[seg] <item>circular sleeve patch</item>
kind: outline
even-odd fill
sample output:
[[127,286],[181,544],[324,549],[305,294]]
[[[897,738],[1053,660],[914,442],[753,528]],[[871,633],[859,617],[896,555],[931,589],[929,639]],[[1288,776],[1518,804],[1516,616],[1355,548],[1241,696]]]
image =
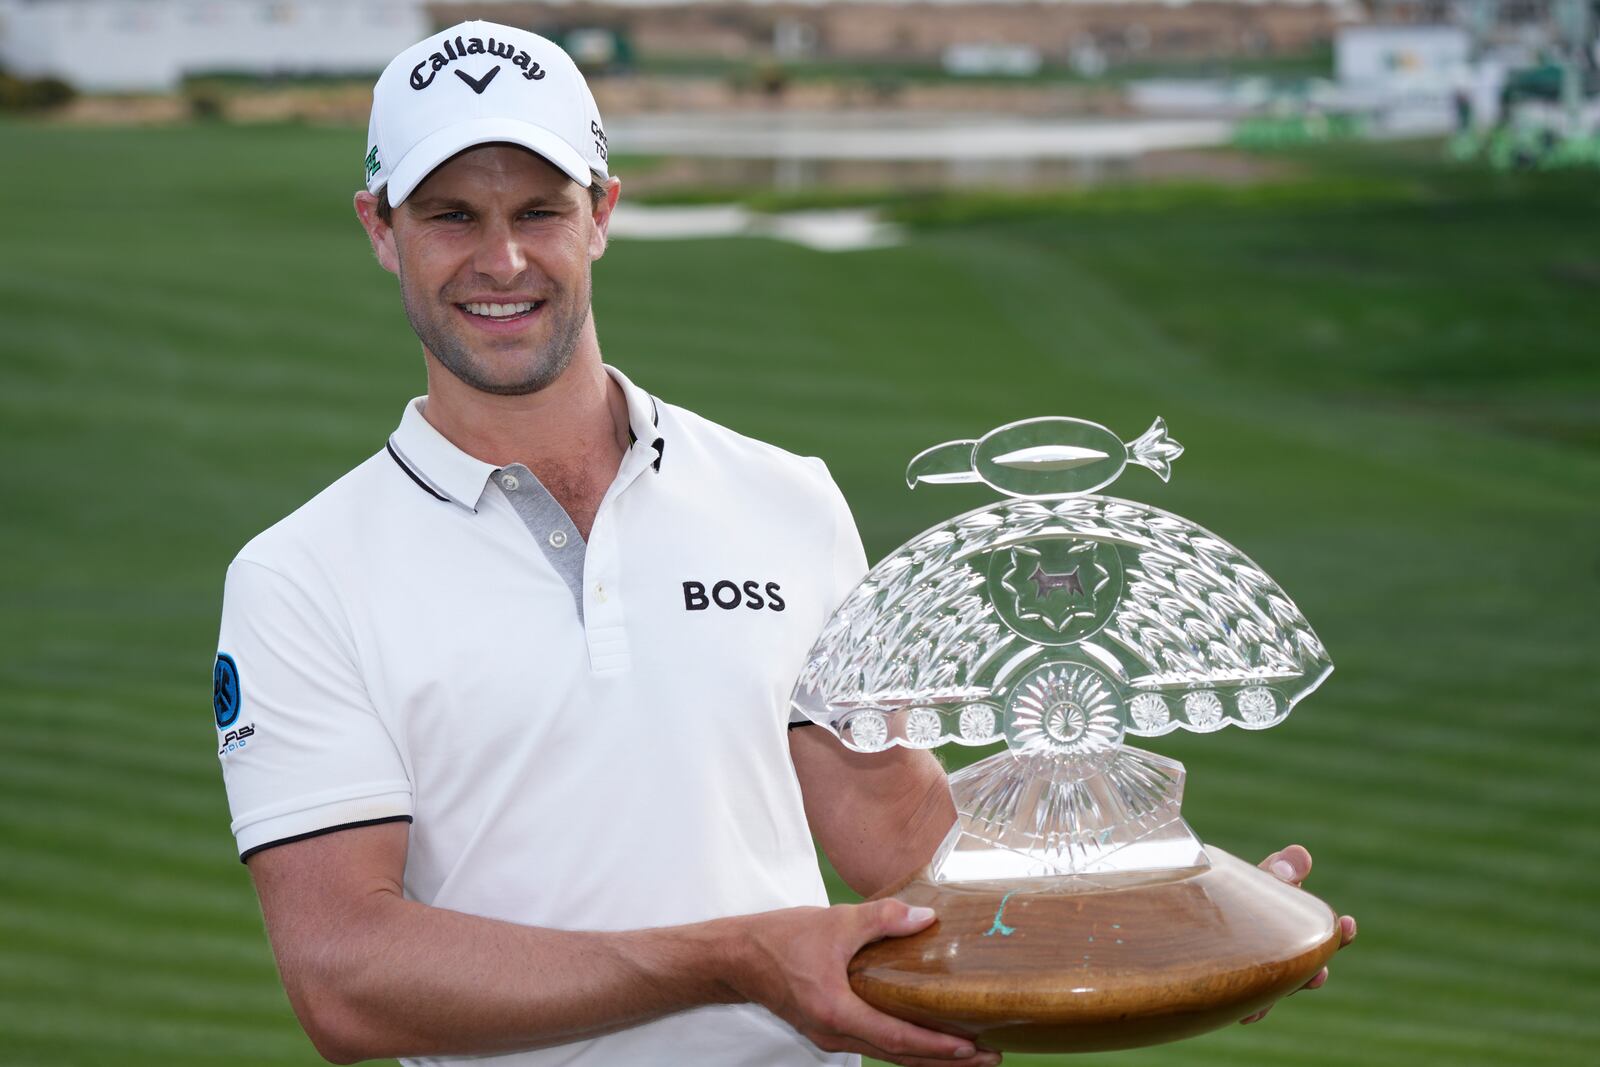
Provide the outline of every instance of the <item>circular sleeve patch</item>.
[[232,656],[219,652],[214,669],[214,682],[213,701],[215,721],[218,728],[226,728],[238,719],[240,708],[240,691],[238,670]]

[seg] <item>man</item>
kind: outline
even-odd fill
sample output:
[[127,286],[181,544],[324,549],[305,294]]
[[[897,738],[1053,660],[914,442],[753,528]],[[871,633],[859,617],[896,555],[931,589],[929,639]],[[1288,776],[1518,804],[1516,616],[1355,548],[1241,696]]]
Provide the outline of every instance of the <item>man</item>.
[[[922,930],[935,917],[894,901],[827,908],[810,833],[853,887],[869,894],[924,862],[955,818],[942,770],[925,751],[855,756],[818,729],[787,729],[787,696],[807,648],[866,563],[846,505],[821,464],[742,437],[652,397],[602,361],[590,307],[591,263],[602,255],[619,190],[592,95],[570,59],[546,39],[507,27],[473,21],[442,32],[399,55],[377,82],[358,215],[381,265],[398,276],[405,313],[422,343],[428,385],[382,450],[244,548],[229,569],[214,690],[221,754],[240,854],[250,867],[289,1000],[319,1051],[336,1063],[395,1054],[421,1064],[506,1052],[505,1064],[588,1063],[800,1064],[849,1062],[860,1052],[906,1064],[997,1063],[997,1055],[874,1011],[849,991],[844,966],[863,943]],[[1295,848],[1281,855],[1298,878],[1310,859]]]

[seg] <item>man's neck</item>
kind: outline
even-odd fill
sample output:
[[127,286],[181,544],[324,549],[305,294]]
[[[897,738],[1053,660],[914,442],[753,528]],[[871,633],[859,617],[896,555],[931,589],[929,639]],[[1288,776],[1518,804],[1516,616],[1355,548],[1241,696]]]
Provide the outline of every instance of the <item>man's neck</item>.
[[[520,462],[540,478],[570,512],[590,510],[584,504],[598,506],[598,497],[612,481],[630,441],[626,398],[620,386],[604,371],[598,350],[580,350],[560,377],[539,392],[516,396],[501,396],[470,389],[428,356],[429,387],[424,416],[453,445],[477,459],[502,467]],[[592,496],[594,500],[564,500],[561,496]]]

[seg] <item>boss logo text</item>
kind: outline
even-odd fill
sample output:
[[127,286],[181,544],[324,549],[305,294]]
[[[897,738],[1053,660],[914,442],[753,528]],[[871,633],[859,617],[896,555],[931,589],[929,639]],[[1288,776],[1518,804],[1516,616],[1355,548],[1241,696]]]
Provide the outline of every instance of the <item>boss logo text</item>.
[[704,582],[686,581],[682,583],[685,609],[689,611],[706,610],[713,605],[724,610],[732,610],[742,606],[752,610],[767,609],[780,612],[786,609],[786,603],[780,594],[780,583],[748,580],[741,583],[729,580],[719,580],[708,588]]

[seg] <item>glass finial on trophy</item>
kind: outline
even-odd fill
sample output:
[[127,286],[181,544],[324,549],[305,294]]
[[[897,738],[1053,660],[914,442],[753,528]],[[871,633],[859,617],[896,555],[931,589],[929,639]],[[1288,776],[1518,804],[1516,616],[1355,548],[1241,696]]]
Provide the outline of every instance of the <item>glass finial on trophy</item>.
[[1185,770],[1178,762],[1124,743],[1127,737],[1274,726],[1329,675],[1332,664],[1304,617],[1278,585],[1232,545],[1183,518],[1137,502],[1097,494],[1132,463],[1167,479],[1182,450],[1160,419],[1130,443],[1103,426],[1074,418],[1044,417],[1006,424],[979,438],[937,445],[911,460],[907,485],[982,482],[1009,498],[928,529],[876,565],[844,600],[812,648],[791,699],[794,707],[859,752],[1005,742],[1007,748],[950,776],[958,819],[928,867],[892,895],[940,910],[940,923],[915,937],[869,945],[851,966],[857,992],[884,1010],[1010,1050],[1063,1051],[1131,1047],[1201,1033],[1263,1007],[1316,973],[1338,946],[1338,917],[1320,901],[1199,840],[1180,815]]

